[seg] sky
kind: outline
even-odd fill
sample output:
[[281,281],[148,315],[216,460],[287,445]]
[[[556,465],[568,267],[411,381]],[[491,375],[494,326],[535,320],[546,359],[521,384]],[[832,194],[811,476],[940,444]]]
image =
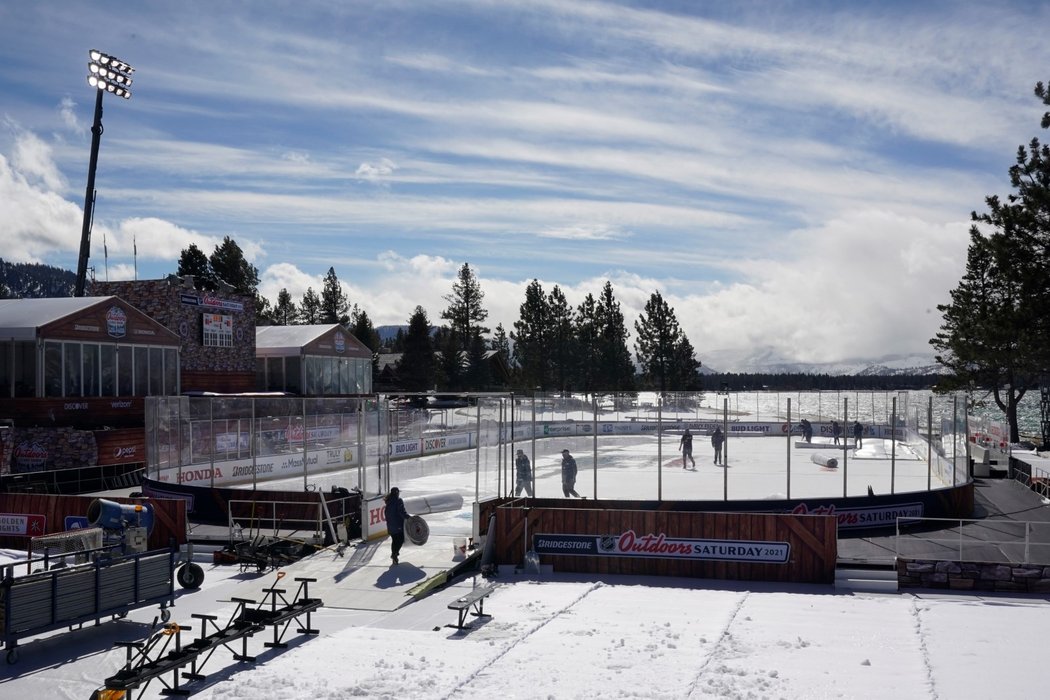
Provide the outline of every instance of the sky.
[[101,14],[88,2],[44,0],[0,5],[0,246],[4,260],[77,268],[94,102],[86,77],[89,49],[99,49],[135,67],[132,100],[105,99],[90,264],[97,279],[157,279],[175,271],[179,254],[193,242],[207,254],[230,235],[260,272],[260,292],[272,302],[283,287],[297,300],[333,267],[347,294],[377,325],[405,324],[418,304],[438,323],[460,266],[469,263],[481,284],[490,327],[512,328],[530,280],[561,288],[573,306],[611,282],[630,329],[654,290],[668,300],[703,364],[717,370],[741,369],[754,357],[810,364],[931,352],[928,342],[941,323],[938,309],[963,274],[970,216],[990,194],[1005,195],[1017,147],[1038,135],[1043,106],[1031,93],[1050,62],[1050,46],[1030,27],[1047,25],[1050,6],[1035,2],[664,2],[467,0],[363,2],[139,2]]

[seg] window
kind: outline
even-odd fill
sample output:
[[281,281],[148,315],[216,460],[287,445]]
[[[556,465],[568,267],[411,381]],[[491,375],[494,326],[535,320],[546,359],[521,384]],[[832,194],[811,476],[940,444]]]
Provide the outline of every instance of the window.
[[285,391],[283,357],[272,357],[266,359],[267,373],[267,382],[266,389],[269,391]]
[[100,346],[100,356],[101,374],[100,395],[105,396],[117,396],[117,357],[116,346],[107,344]]
[[297,356],[290,356],[285,359],[285,391],[296,393],[301,393],[302,388],[301,379],[301,358]]
[[6,398],[12,396],[12,368],[13,352],[12,343],[2,343],[0,346],[0,397]]
[[117,348],[117,375],[118,379],[117,396],[131,396],[135,395],[134,386],[134,375],[133,348],[130,346],[122,346]]
[[149,348],[140,346],[133,347],[134,355],[134,363],[133,367],[134,381],[134,396],[143,396],[148,395],[149,387]]
[[81,346],[82,348],[82,368],[83,396],[95,397],[99,396],[100,380],[100,356],[99,345],[95,344],[85,344]]
[[163,350],[164,356],[164,389],[165,395],[177,395],[179,392],[179,367],[178,350],[173,348],[167,348]]
[[202,345],[206,347],[233,347],[232,316],[219,314],[202,314]]
[[63,343],[63,354],[65,375],[64,390],[64,395],[70,397],[75,397],[82,396],[82,378],[81,355],[81,345],[77,343]]
[[13,367],[14,393],[16,398],[36,396],[37,373],[37,351],[35,342],[22,341],[14,343],[14,363]]
[[149,350],[149,363],[150,367],[149,384],[149,395],[154,396],[160,396],[164,395],[164,356],[163,349],[159,347],[151,347]]

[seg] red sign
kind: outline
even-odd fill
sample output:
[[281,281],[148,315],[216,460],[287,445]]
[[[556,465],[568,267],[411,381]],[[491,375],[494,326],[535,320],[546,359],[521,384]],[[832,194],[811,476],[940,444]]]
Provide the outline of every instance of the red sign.
[[0,535],[29,536],[36,536],[45,534],[46,516],[37,514],[0,514]]

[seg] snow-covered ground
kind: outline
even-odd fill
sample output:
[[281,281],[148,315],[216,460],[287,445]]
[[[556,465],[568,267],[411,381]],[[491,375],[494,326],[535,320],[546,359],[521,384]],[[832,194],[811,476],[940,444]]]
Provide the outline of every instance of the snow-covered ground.
[[[457,615],[446,606],[480,581],[467,578],[413,603],[404,592],[431,573],[431,562],[450,565],[451,538],[471,535],[472,500],[506,492],[513,470],[495,448],[391,464],[390,484],[400,486],[406,498],[453,491],[465,497],[462,510],[426,515],[432,539],[424,549],[406,545],[400,566],[390,567],[385,542],[358,550],[364,563],[357,569],[328,551],[317,554],[346,569],[317,583],[317,596],[330,601],[312,619],[317,637],[288,635],[288,650],[263,648],[271,633],[258,634],[248,648],[258,663],[239,663],[221,648],[204,668],[208,681],[188,686],[200,700],[275,698],[596,698],[600,697],[691,698],[1043,698],[1041,651],[1050,620],[1048,597],[843,591],[833,587],[613,576],[591,578],[546,572],[535,576],[502,569],[485,607],[491,618],[472,618],[466,633],[447,627]],[[810,461],[814,448],[799,448],[785,438],[739,438],[729,441],[729,466],[713,465],[707,439],[697,436],[696,471],[683,469],[675,435],[661,444],[641,437],[602,441],[597,456],[590,440],[578,438],[535,441],[536,496],[560,497],[559,450],[569,446],[581,467],[576,489],[590,498],[782,498],[789,488],[785,454],[791,453],[790,486],[792,497],[863,495],[871,485],[877,493],[925,489],[930,474],[921,455],[897,445],[893,463],[882,440],[866,440],[864,450],[847,452],[845,466],[832,471]],[[156,607],[132,611],[126,618],[23,640],[17,664],[0,666],[0,698],[86,698],[124,664],[125,652],[113,642],[146,639],[158,613]],[[273,584],[273,573],[259,574],[204,563],[207,579],[199,592],[180,591],[171,619],[193,628],[186,641],[198,634],[196,612],[228,618],[234,597],[258,598],[260,588]],[[348,485],[346,475],[310,476],[312,489]],[[355,605],[356,590],[390,600],[389,606]],[[159,698],[163,685],[155,680],[142,697]],[[366,474],[366,491],[373,494],[380,484]],[[945,485],[933,474],[933,488]],[[287,485],[301,489],[302,478]]]
[[[1045,630],[1050,628],[1050,605],[1045,597],[1030,597],[840,592],[829,586],[788,586],[661,578],[607,577],[590,580],[575,575],[502,573],[484,607],[490,618],[472,618],[466,633],[447,626],[456,617],[446,605],[471,587],[469,579],[390,612],[327,607],[313,616],[314,638],[289,633],[287,650],[264,649],[269,631],[250,640],[249,653],[259,655],[256,664],[234,662],[231,652],[219,649],[204,668],[208,681],[188,686],[199,700],[255,700],[259,698],[625,698],[1044,698],[1042,658]],[[28,640],[20,648],[21,660],[0,670],[0,698],[84,699],[122,666],[125,650],[111,646],[118,640],[143,640],[158,611],[150,608],[134,611],[125,619]],[[174,621],[196,626],[195,612],[229,616],[229,599],[274,574],[238,574],[236,567],[205,566],[208,575],[201,591],[181,593],[173,612]],[[394,569],[381,566],[371,569],[377,587]],[[155,680],[142,697],[157,698],[163,686]],[[409,547],[404,556],[410,560],[419,553]]]

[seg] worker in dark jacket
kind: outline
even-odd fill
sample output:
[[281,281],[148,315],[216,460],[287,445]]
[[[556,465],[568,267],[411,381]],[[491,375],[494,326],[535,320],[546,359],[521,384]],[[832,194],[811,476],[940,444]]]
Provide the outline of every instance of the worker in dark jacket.
[[717,426],[711,438],[711,443],[714,450],[714,463],[718,464],[722,462],[722,451],[725,437],[720,427]]
[[404,543],[405,537],[405,522],[410,517],[396,487],[392,487],[389,493],[385,498],[385,513],[388,531],[391,537],[391,558],[394,565],[398,564],[400,551]]
[[529,498],[533,498],[532,473],[530,461],[528,457],[522,449],[518,449],[516,455],[515,463],[516,469],[516,478],[515,497],[520,496],[523,490]]
[[574,490],[578,469],[576,462],[567,448],[562,451],[562,461],[561,465],[563,492],[565,497],[573,496],[580,497],[580,495]]

